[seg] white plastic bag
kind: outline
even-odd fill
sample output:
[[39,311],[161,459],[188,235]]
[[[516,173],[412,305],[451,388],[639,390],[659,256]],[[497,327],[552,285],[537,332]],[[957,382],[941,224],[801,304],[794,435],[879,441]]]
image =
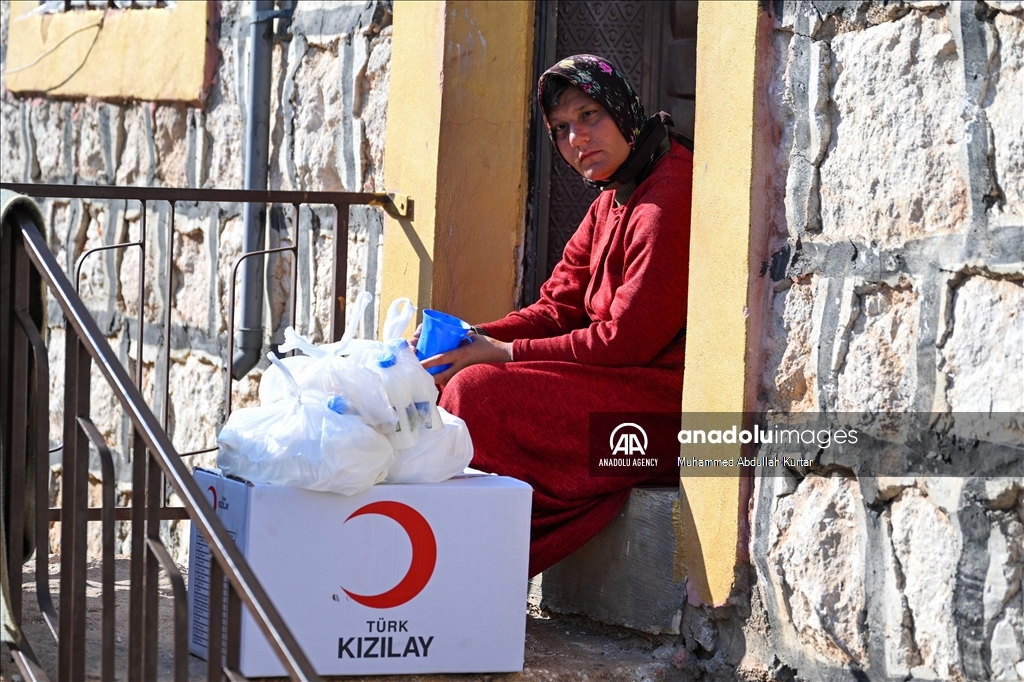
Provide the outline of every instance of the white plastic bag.
[[[278,401],[288,398],[291,394],[291,390],[283,372],[274,363],[264,371],[260,380],[258,391],[258,395],[261,405],[266,406]],[[280,362],[285,365],[295,380],[301,387],[307,368],[318,359],[303,355],[280,358]]]
[[[341,396],[350,404],[365,423],[386,432],[394,429],[396,418],[380,378],[375,372],[342,355],[342,350],[337,348],[331,353],[322,353],[323,346],[316,346],[296,333],[293,328],[288,327],[285,333],[293,348],[305,352],[307,356],[293,356],[279,361],[291,372],[300,389],[316,391],[331,396]],[[290,388],[276,362],[263,373],[259,388],[260,405],[269,405],[277,401],[286,399],[290,394]]]
[[[390,434],[395,432],[398,422],[397,411],[406,406],[392,405],[378,371],[378,361],[381,354],[390,350],[384,342],[353,339],[363,314],[373,297],[367,292],[361,292],[358,297],[342,340],[332,344],[315,345],[290,327],[285,330],[285,342],[278,348],[283,352],[295,350],[314,360],[300,360],[298,356],[283,359],[300,387],[343,397],[366,422],[382,433]],[[417,309],[408,298],[397,298],[391,304],[383,327],[385,342],[391,341],[403,332],[416,314]],[[288,394],[287,385],[276,366],[266,369],[261,382],[259,392],[261,404],[266,405],[285,398]]]
[[[305,391],[312,391],[330,396],[341,396],[368,425],[386,431],[394,428],[396,418],[380,378],[373,372],[343,357],[310,358],[301,356],[283,359],[301,389]],[[264,372],[258,392],[261,406],[267,406],[290,397],[290,390],[280,369],[273,365]]]
[[385,478],[389,467],[394,461],[393,449],[387,439],[368,426],[357,416],[338,413],[327,406],[331,396],[315,391],[303,391],[280,360],[271,354],[271,361],[282,372],[292,392],[288,398],[255,408],[242,408],[233,412],[218,437],[218,465],[224,472],[253,482],[289,486],[349,495],[364,491]]
[[402,335],[417,312],[417,309],[408,298],[398,298],[393,301],[389,307],[386,319],[382,329],[383,335],[383,341],[386,343],[402,337]]
[[310,365],[304,374],[300,386],[332,396],[343,396],[355,409],[364,422],[370,426],[386,431],[394,427],[397,419],[379,375],[370,369],[357,364],[348,358],[336,356],[323,358]]
[[438,407],[444,428],[421,432],[421,437],[418,443],[412,447],[395,451],[395,460],[389,469],[386,480],[389,483],[431,483],[440,482],[462,473],[472,460],[473,446],[468,428],[463,420]]
[[357,364],[369,367],[373,366],[381,353],[387,352],[389,343],[401,338],[402,334],[416,314],[417,309],[408,298],[397,298],[390,304],[382,330],[382,341],[354,340],[347,344],[341,353],[349,357]]
[[278,347],[281,353],[298,350],[311,357],[320,357],[347,354],[346,350],[353,340],[364,314],[366,308],[373,299],[373,295],[364,291],[357,296],[348,324],[341,340],[334,343],[316,346],[298,334],[293,328],[289,327],[285,330],[285,342]]
[[[397,298],[389,307],[383,330],[384,342],[354,339],[358,321],[372,297],[364,292],[357,299],[356,310],[340,342],[317,346],[290,327],[285,330],[285,343],[279,347],[285,351],[294,350],[305,354],[307,359],[288,358],[284,361],[303,390],[313,390],[342,398],[347,409],[388,438],[394,448],[413,448],[424,431],[443,427],[436,407],[437,391],[432,378],[420,365],[413,350],[401,336],[418,310],[408,298]],[[275,365],[264,373],[259,392],[262,405],[287,398],[290,390]]]

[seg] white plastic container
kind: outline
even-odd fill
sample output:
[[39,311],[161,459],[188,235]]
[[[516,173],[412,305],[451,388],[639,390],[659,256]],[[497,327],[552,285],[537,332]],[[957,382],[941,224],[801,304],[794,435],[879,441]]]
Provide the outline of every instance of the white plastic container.
[[395,355],[388,351],[379,355],[374,369],[381,377],[387,396],[397,416],[397,424],[394,431],[383,433],[396,450],[411,447],[417,443],[420,437],[417,428],[419,424],[419,418],[405,370],[399,366]]

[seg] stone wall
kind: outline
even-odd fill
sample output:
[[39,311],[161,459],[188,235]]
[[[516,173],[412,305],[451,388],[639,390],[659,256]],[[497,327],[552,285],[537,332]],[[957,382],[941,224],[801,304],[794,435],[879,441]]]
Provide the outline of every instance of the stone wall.
[[[767,101],[777,129],[770,199],[775,242],[770,307],[774,327],[764,332],[760,408],[766,411],[1024,413],[1024,6],[1019,2],[863,2],[855,1],[773,2]],[[887,477],[813,467],[809,470],[757,470],[750,514],[750,566],[741,570],[740,584],[750,586],[723,610],[690,608],[687,644],[697,669],[714,672],[713,660],[734,664],[750,679],[857,680],[1024,680],[1024,478]]]
[[[212,90],[201,109],[168,102],[109,102],[16,97],[1,86],[0,176],[4,181],[241,189],[244,161],[248,43],[250,2],[220,2],[217,26],[218,62]],[[386,0],[335,2],[299,2],[289,29],[278,31],[273,60],[270,181],[271,189],[383,191],[383,148],[391,46],[391,3]],[[176,203],[173,235],[169,235],[169,204],[151,201],[145,212],[145,289],[141,303],[143,326],[143,394],[159,418],[166,409],[168,432],[180,453],[212,447],[224,417],[230,268],[242,247],[242,206]],[[296,328],[320,342],[328,328],[334,207],[301,207],[297,230],[291,205],[270,211],[268,245],[299,245]],[[80,285],[82,297],[133,376],[139,359],[139,249],[130,248],[91,255],[83,264]],[[51,229],[47,240],[71,278],[76,260],[86,248],[140,240],[144,217],[137,202],[47,200],[39,203]],[[383,221],[379,208],[353,207],[350,214],[348,299],[352,302],[360,290],[379,291],[379,268]],[[107,385],[93,368],[92,418],[115,452],[120,505],[129,503],[128,423]],[[265,349],[280,342],[291,315],[289,300],[293,263],[290,256],[268,260],[264,321]],[[48,341],[51,357],[51,447],[62,441],[63,323],[58,308],[50,303]],[[252,403],[265,360],[234,388],[234,406]],[[178,562],[187,558],[187,523],[174,523],[165,538]],[[0,2],[0,44],[6,45],[11,6]],[[60,453],[53,455],[52,502],[60,492]],[[378,306],[371,306],[364,321],[364,333],[376,334]],[[117,553],[128,552],[127,524],[120,524]],[[215,452],[188,459],[196,465],[212,465]],[[174,251],[169,273],[166,266],[168,244]],[[163,324],[167,305],[171,307],[170,329]],[[170,363],[162,358],[169,338]],[[98,534],[91,540],[98,552]]]

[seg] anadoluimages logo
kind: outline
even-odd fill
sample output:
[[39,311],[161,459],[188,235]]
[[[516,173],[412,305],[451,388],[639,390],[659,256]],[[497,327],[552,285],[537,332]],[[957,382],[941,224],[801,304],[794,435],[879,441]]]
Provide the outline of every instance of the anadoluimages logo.
[[356,594],[342,587],[343,591],[356,602],[368,607],[381,609],[397,607],[408,602],[417,596],[429,582],[436,564],[437,552],[436,541],[431,527],[427,521],[418,511],[403,503],[392,501],[378,501],[361,507],[350,515],[345,522],[359,516],[373,514],[385,516],[399,523],[408,536],[412,547],[412,557],[408,571],[401,581],[394,587],[382,593],[374,595],[362,595]]
[[648,445],[648,438],[644,429],[636,423],[627,422],[620,424],[613,429],[609,438],[609,445],[612,455],[622,454],[627,456],[638,455],[645,455]]

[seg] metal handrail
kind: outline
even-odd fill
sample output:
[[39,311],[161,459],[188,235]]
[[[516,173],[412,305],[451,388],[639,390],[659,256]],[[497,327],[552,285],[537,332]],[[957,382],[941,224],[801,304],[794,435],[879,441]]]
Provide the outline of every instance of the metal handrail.
[[410,205],[408,195],[391,192],[367,192],[363,193],[328,191],[216,189],[149,187],[131,187],[96,185],[45,184],[29,183],[1,183],[2,187],[28,196],[44,198],[96,199],[184,202],[307,204],[338,205],[373,205],[378,206],[397,216],[406,217]]
[[101,463],[103,504],[102,509],[102,588],[101,679],[113,681],[115,664],[114,659],[115,604],[114,585],[115,580],[114,567],[115,545],[114,532],[115,474],[111,451],[94,423],[88,418],[78,417],[77,422],[99,454]]
[[[298,235],[299,209],[302,204],[331,205],[335,208],[335,234],[348,232],[348,207],[355,205],[380,206],[393,215],[401,217],[410,215],[412,203],[408,196],[400,193],[368,192],[212,189],[19,183],[0,183],[0,187],[37,198],[54,198],[129,201],[138,201],[140,205],[140,232],[138,240],[90,248],[80,253],[73,267],[75,288],[77,293],[83,264],[93,254],[136,246],[140,249],[137,294],[139,314],[137,318],[136,344],[139,349],[143,348],[145,319],[142,313],[146,282],[147,204],[153,201],[166,201],[170,207],[166,239],[166,272],[170,273],[173,266],[173,236],[175,228],[175,207],[178,202],[291,204],[294,208],[296,231],[292,246],[254,251],[243,254],[232,264],[228,314],[229,328],[227,353],[226,416],[231,414],[235,329],[235,288],[238,268],[244,260],[254,257],[287,252],[298,258]],[[334,239],[332,298],[329,327],[330,341],[338,341],[342,336],[344,324],[344,296],[347,280],[347,239]],[[170,348],[169,341],[163,348],[164,395],[161,404],[161,422],[165,432],[168,428]],[[291,325],[295,326],[298,267],[293,270],[290,301]],[[178,454],[185,457],[216,451],[215,445]],[[164,307],[164,326],[169,337],[171,321],[171,304]],[[143,363],[140,358],[136,368],[135,385],[142,386]],[[49,451],[61,450],[62,443]]]
[[[23,310],[16,310],[15,315],[32,349],[34,364],[36,368],[36,384],[35,389],[37,396],[47,395],[49,389],[48,382],[49,371],[47,351],[43,340],[27,312]],[[42,616],[52,635],[56,638],[58,630],[58,620],[49,589],[48,575],[38,570],[36,574],[37,598]],[[48,456],[44,458],[38,448],[36,452],[37,460],[36,479],[37,491],[41,489],[41,483],[48,470]],[[37,447],[48,443],[48,423],[38,419],[36,438]],[[40,524],[37,519],[35,540],[37,548],[48,542],[47,525]],[[42,406],[48,414],[47,401]]]
[[[84,672],[84,586],[86,513],[77,507],[87,502],[88,439],[78,417],[88,417],[90,363],[95,361],[132,425],[134,433],[133,540],[130,669],[133,657],[142,673],[142,656],[145,652],[145,678],[155,675],[155,627],[149,629],[143,650],[135,625],[142,625],[142,606],[135,596],[143,555],[147,565],[146,624],[155,626],[156,588],[154,577],[161,558],[151,547],[158,542],[164,478],[179,496],[190,519],[204,538],[229,584],[229,601],[245,605],[293,680],[319,679],[289,630],[176,451],[172,443],[115,354],[25,210],[13,208],[7,224],[14,227],[7,243],[0,245],[0,254],[7,248],[15,266],[6,275],[14,290],[0,291],[0,295],[9,297],[6,308],[13,314],[27,309],[28,264],[34,267],[66,317],[65,393],[64,510],[62,525],[61,599],[59,637],[62,652],[58,667],[60,679],[80,679]],[[229,607],[228,667],[237,661],[237,630],[241,623]],[[29,350],[23,340],[13,351],[9,347],[4,354],[17,360],[17,354]],[[11,387],[4,386],[3,391],[14,391],[14,385],[27,385],[23,368]],[[138,494],[148,480],[148,504]],[[22,435],[19,449],[11,449],[15,455],[25,451]],[[69,196],[65,185],[55,195]],[[19,426],[24,434],[24,411]],[[10,557],[12,567],[21,557]],[[16,438],[20,429],[10,430]],[[150,458],[159,468],[150,467]]]
[[[1,187],[33,197],[140,202],[140,233],[137,240],[99,246],[83,251],[73,265],[73,286],[26,215],[18,214],[16,238],[25,248],[14,248],[17,274],[8,278],[0,271],[0,332],[5,328],[3,314],[16,319],[22,333],[0,338],[0,375],[7,371],[11,386],[0,389],[0,421],[7,419],[13,453],[33,443],[38,459],[35,472],[37,501],[47,499],[48,452],[63,450],[64,477],[62,505],[37,515],[36,540],[39,547],[46,547],[48,522],[61,521],[61,608],[59,614],[50,601],[46,560],[37,554],[36,583],[40,609],[59,646],[58,678],[77,679],[84,671],[84,619],[85,523],[101,520],[104,543],[103,582],[104,621],[102,671],[105,677],[114,665],[106,605],[111,598],[113,521],[131,521],[131,585],[129,615],[129,677],[152,678],[156,676],[157,580],[162,567],[175,582],[173,566],[159,536],[160,520],[191,519],[207,539],[213,555],[211,575],[228,577],[226,666],[222,665],[220,641],[209,638],[208,673],[211,679],[238,679],[241,607],[246,605],[294,679],[315,679],[315,674],[264,594],[180,460],[215,448],[178,454],[168,438],[171,300],[164,305],[163,398],[159,422],[141,397],[148,211],[149,202],[164,201],[169,204],[165,253],[167,277],[173,269],[176,204],[182,202],[292,204],[295,230],[292,245],[241,254],[231,268],[225,409],[231,412],[235,274],[244,259],[286,252],[294,254],[290,308],[295,325],[300,204],[334,205],[335,211],[332,300],[328,337],[336,341],[343,333],[347,276],[348,208],[353,205],[376,205],[399,217],[410,215],[412,205],[407,196],[395,193],[316,192],[0,183]],[[139,246],[137,343],[140,357],[133,382],[103,337],[77,292],[84,261],[92,254]],[[65,441],[55,448],[48,448],[48,370],[45,346],[26,309],[29,260],[67,316],[65,360]],[[89,363],[96,361],[132,424],[133,493],[131,507],[114,507],[111,451],[89,419]],[[30,436],[25,432],[27,407],[13,408],[15,393],[29,390],[25,364],[3,365],[30,351],[36,367],[36,429]],[[97,447],[103,466],[103,507],[88,508],[88,443]],[[29,679],[45,679],[26,645],[15,657]],[[164,476],[184,503],[184,507],[165,507]],[[13,602],[18,621],[21,609],[21,576],[12,574]],[[22,496],[12,500],[12,526],[26,532],[20,510]],[[222,622],[222,602],[211,599],[209,622]],[[181,651],[184,634],[180,623],[175,632],[175,650]],[[186,675],[185,662],[175,660],[175,678]],[[25,480],[24,463],[12,473]],[[11,531],[11,548],[20,541]],[[182,604],[175,603],[180,621]]]

